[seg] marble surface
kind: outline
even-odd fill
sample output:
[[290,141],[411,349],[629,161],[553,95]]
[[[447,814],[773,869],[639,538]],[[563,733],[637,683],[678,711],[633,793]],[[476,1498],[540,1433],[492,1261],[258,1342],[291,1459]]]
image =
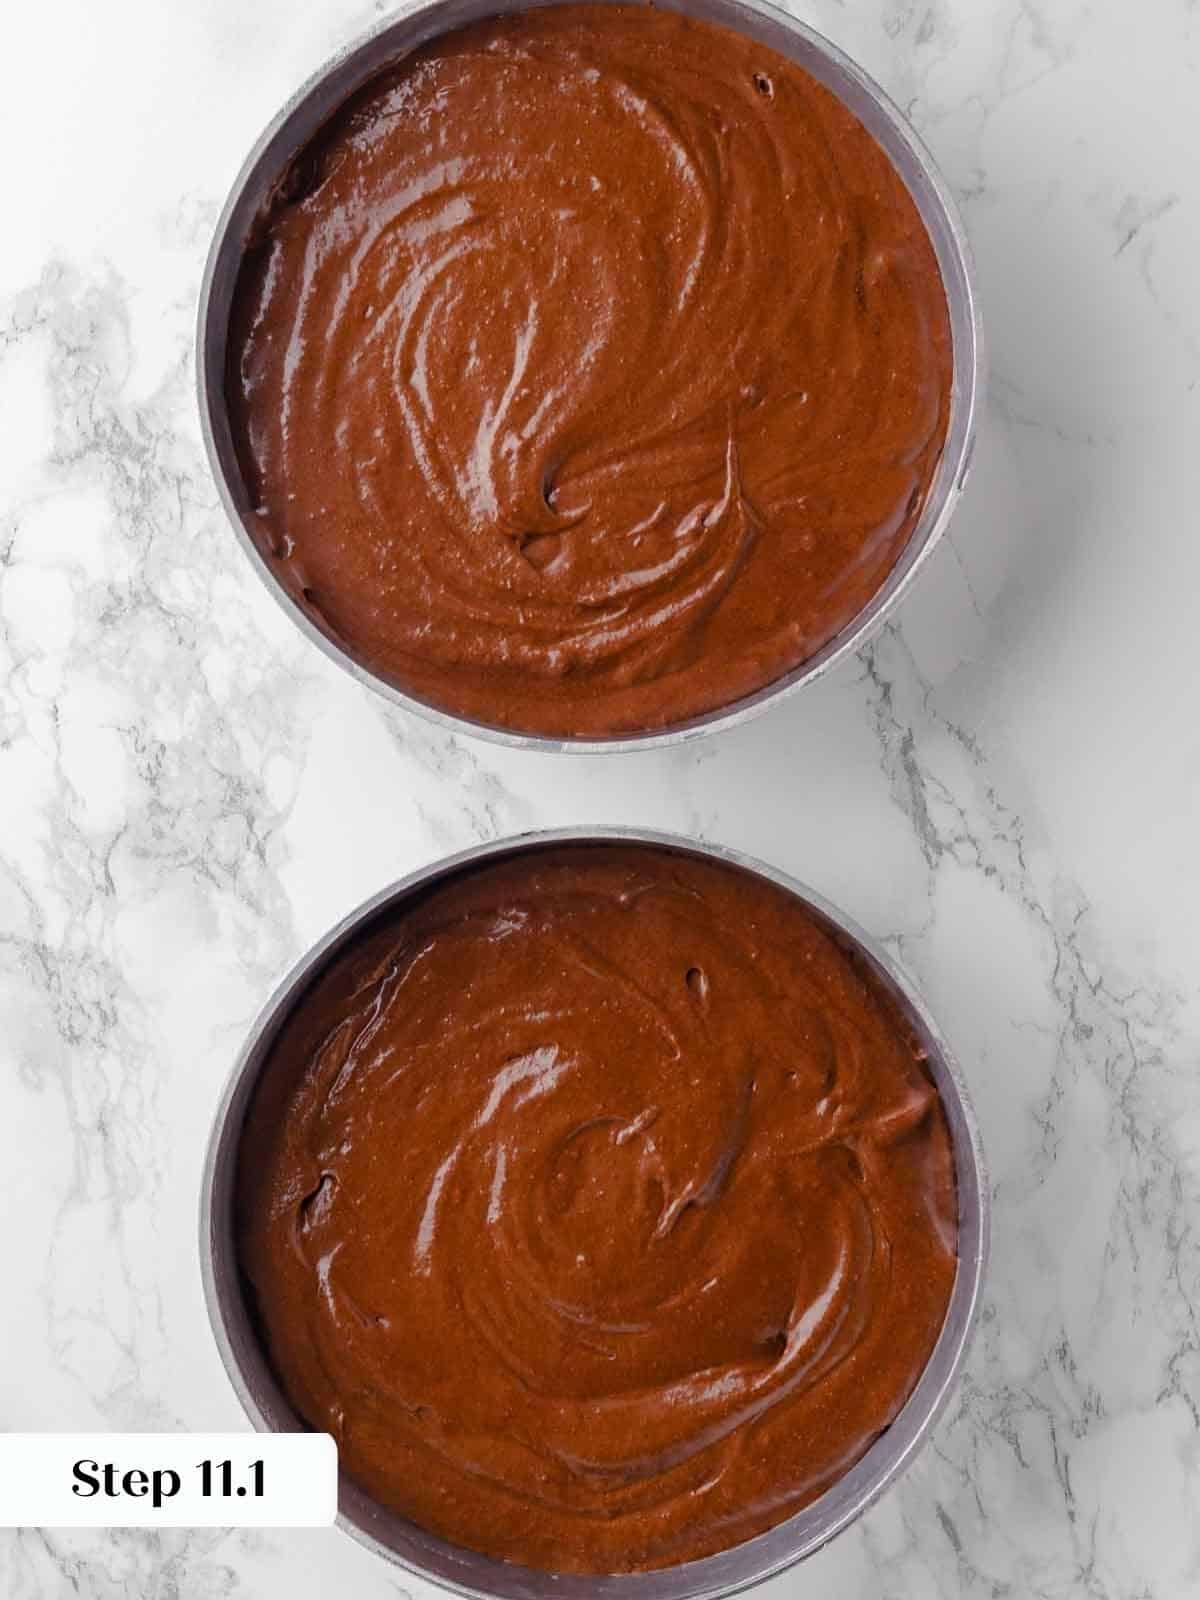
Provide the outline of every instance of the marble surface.
[[[962,1386],[920,1464],[852,1532],[764,1593],[801,1600],[921,1600],[935,1596],[1180,1600],[1200,1592],[1200,832],[1200,725],[1193,711],[1200,463],[1199,13],[1193,0],[861,0],[795,0],[800,13],[857,56],[910,112],[961,199],[977,254],[992,371],[976,470],[952,531],[889,632],[822,684],[747,727],[676,752],[606,759],[533,757],[451,737],[386,707],[301,640],[261,588],[224,525],[201,451],[193,400],[192,321],[203,256],[220,201],[252,136],[303,75],[378,14],[359,1],[61,0],[8,15],[0,71],[5,160],[0,287],[0,1213],[6,1220],[0,1320],[0,1427],[219,1430],[242,1421],[206,1328],[194,1244],[196,1196],[207,1125],[238,1040],[277,976],[325,927],[381,881],[452,848],[532,825],[607,819],[692,831],[762,856],[809,880],[893,946],[925,989],[971,1080],[993,1169],[996,1235],[984,1321]],[[295,1534],[206,1532],[0,1534],[0,1594],[28,1597],[425,1597],[334,1531]]]

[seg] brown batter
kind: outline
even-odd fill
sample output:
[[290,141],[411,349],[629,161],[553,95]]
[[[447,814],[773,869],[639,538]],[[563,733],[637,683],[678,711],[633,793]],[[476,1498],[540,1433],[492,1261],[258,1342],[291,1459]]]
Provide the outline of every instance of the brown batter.
[[435,705],[510,729],[579,736],[652,729],[734,702],[806,660],[862,610],[900,554],[918,518],[944,442],[952,371],[947,306],[932,247],[906,188],[880,147],[837,98],[796,66],[740,35],[668,12],[627,4],[561,6],[486,22],[432,42],[375,81],[303,152],[257,232],[237,288],[227,385],[239,452],[271,561],[288,589],[373,670]]
[[943,1321],[956,1270],[957,1212],[953,1158],[942,1106],[898,1007],[793,897],[744,872],[642,845],[557,847],[464,874],[350,948],[305,997],[278,1039],[249,1120],[240,1155],[239,1240],[271,1359],[298,1413],[337,1437],[343,1468],[380,1501],[460,1545],[548,1570],[610,1572],[669,1565],[728,1547],[787,1518],[842,1475],[895,1416],[920,1375]]

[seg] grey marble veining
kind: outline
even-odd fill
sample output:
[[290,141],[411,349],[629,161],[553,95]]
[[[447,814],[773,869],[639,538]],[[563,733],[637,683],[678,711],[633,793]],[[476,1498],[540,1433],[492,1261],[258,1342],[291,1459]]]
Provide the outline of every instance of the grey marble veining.
[[[0,314],[0,1154],[8,1291],[0,1302],[0,1427],[235,1428],[241,1420],[206,1328],[193,1245],[197,1185],[208,1120],[239,1037],[279,973],[330,922],[388,876],[468,842],[543,823],[630,821],[697,832],[765,857],[806,878],[891,944],[924,988],[971,1080],[993,1169],[996,1233],[984,1321],[963,1385],[923,1459],[853,1531],[764,1593],[804,1600],[922,1600],[932,1596],[1182,1600],[1200,1592],[1200,807],[1200,728],[1193,710],[1200,487],[1199,17],[1188,2],[815,0],[797,10],[860,59],[916,121],[962,201],[978,258],[993,379],[975,473],[952,531],[891,627],[852,663],[761,720],[700,745],[609,760],[532,756],[451,737],[378,702],[301,641],[261,588],[224,525],[202,457],[192,398],[192,314],[208,233],[242,153],[266,117],[309,69],[378,13],[367,5],[121,0],[106,10],[71,3],[16,11],[0,66],[7,153]],[[206,1531],[0,1534],[0,1593],[20,1599],[423,1595],[337,1534]]]

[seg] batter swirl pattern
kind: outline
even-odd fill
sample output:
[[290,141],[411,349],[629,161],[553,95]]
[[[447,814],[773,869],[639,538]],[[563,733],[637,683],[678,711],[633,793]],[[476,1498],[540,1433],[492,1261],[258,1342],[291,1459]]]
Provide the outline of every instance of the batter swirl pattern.
[[632,845],[554,850],[478,871],[441,889],[340,958],[301,1004],[278,1042],[241,1151],[241,1242],[272,1360],[301,1415],[337,1435],[344,1468],[379,1499],[446,1537],[495,1555],[557,1570],[614,1571],[667,1564],[722,1549],[785,1518],[836,1480],[894,1417],[917,1380],[943,1321],[957,1265],[953,1159],[941,1104],[897,1008],[792,897],[741,871]]
[[295,165],[249,250],[237,293],[228,388],[245,473],[259,505],[263,537],[284,583],[369,666],[436,704],[508,727],[548,733],[607,733],[653,727],[724,705],[774,680],[835,636],[875,592],[909,537],[928,490],[946,430],[950,372],[948,317],[936,260],[910,196],[882,150],[836,98],[793,64],[729,31],[645,7],[576,5],[496,19],[431,43],[378,80],[332,122]]

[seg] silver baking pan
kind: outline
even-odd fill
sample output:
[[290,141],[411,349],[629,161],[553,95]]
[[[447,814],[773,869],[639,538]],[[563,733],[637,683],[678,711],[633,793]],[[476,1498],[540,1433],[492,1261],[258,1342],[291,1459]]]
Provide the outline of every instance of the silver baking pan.
[[988,1247],[989,1196],[978,1127],[960,1071],[913,985],[885,952],[837,908],[789,876],[731,850],[657,832],[621,827],[591,827],[532,833],[469,849],[405,877],[361,905],[314,945],[281,983],[250,1031],[218,1106],[203,1175],[200,1226],[200,1256],[205,1295],[215,1338],[232,1384],[255,1429],[298,1432],[304,1428],[272,1375],[260,1343],[237,1264],[234,1231],[235,1179],[243,1122],[274,1040],[292,1007],[329,962],[374,921],[454,874],[519,853],[570,843],[642,842],[740,867],[792,892],[855,952],[906,1011],[923,1046],[947,1116],[956,1168],[959,1221],[959,1262],[945,1323],[922,1376],[897,1418],[850,1471],[819,1499],[781,1524],[725,1552],[692,1562],[642,1574],[597,1577],[552,1574],[494,1560],[448,1543],[381,1506],[343,1475],[339,1490],[339,1525],[386,1560],[459,1595],[485,1600],[717,1600],[756,1586],[816,1551],[861,1515],[912,1461],[928,1440],[961,1369],[978,1313]]
[[235,182],[218,221],[202,284],[198,322],[197,379],[202,432],[222,504],[255,569],[295,624],[332,659],[385,697],[445,727],[520,748],[585,752],[624,751],[679,743],[744,721],[824,674],[871,636],[890,615],[947,526],[964,485],[974,447],[982,374],[981,328],[969,246],[956,206],[928,151],[898,109],[866,74],[831,43],[766,0],[656,0],[661,4],[737,30],[796,62],[838,95],[880,143],[907,184],[933,244],[947,296],[953,347],[952,395],[946,444],[924,510],[905,550],[874,597],[844,630],[800,666],[749,696],[689,721],[640,733],[583,739],[521,733],[445,712],[372,671],[285,590],[271,567],[237,461],[226,402],[225,375],[230,309],[237,275],[250,228],[296,156],[341,103],[386,65],[437,35],[485,17],[526,9],[531,0],[429,0],[400,10],[331,60],[297,91],[257,140]]

